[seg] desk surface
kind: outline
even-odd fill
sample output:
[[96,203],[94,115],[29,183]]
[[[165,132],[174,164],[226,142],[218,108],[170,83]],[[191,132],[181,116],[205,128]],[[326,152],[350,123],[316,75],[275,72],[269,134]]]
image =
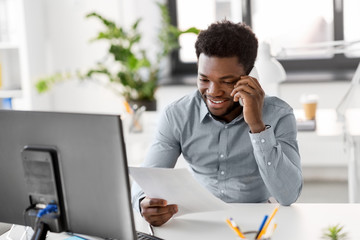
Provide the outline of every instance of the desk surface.
[[[360,240],[360,233],[358,216],[360,215],[360,204],[294,204],[288,207],[281,206],[276,215],[275,221],[278,225],[271,240],[318,240],[322,239],[323,229],[331,225],[339,224],[344,226],[344,230],[349,234],[347,240]],[[234,209],[224,211],[200,213],[184,215],[173,219],[167,223],[160,227],[154,227],[154,231],[155,235],[168,240],[186,239],[190,240],[195,239],[205,239],[209,240],[216,239],[239,239],[231,229],[225,224],[225,219],[232,216],[243,232],[244,231],[257,230],[265,214],[271,214],[276,205],[274,204],[232,204]],[[148,226],[144,219],[136,212],[135,215],[136,230],[148,233]],[[64,233],[59,234],[49,233],[47,239],[52,240],[63,240],[70,237]],[[6,239],[6,234],[0,236],[0,240]],[[20,226],[21,231],[17,233],[20,237],[23,231]],[[94,240],[99,238],[90,238]]]
[[[348,240],[356,240],[360,239],[360,233],[358,217],[360,214],[360,204],[294,204],[289,207],[281,206],[275,218],[278,225],[271,240],[314,240],[321,239],[323,233],[323,229],[331,225],[341,224],[348,233]],[[244,231],[257,230],[265,214],[271,214],[276,205],[272,204],[233,204],[234,209],[230,211],[223,211],[192,214],[183,216],[173,219],[161,227],[154,228],[155,235],[166,239],[176,240],[179,239],[237,239],[235,233],[225,224],[225,219],[232,216],[239,226]],[[146,223],[137,214],[135,218],[137,229],[141,231],[148,232]]]

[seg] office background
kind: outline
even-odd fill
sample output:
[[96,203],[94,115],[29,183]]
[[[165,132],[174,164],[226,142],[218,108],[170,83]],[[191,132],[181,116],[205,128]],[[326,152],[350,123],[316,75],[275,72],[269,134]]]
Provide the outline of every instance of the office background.
[[[49,92],[40,95],[35,91],[34,83],[41,77],[60,71],[71,71],[88,68],[104,57],[107,47],[105,42],[89,42],[101,28],[101,24],[93,19],[86,19],[85,14],[95,11],[125,27],[129,27],[138,17],[142,18],[139,28],[143,34],[142,43],[151,56],[156,50],[156,37],[160,19],[159,10],[154,1],[142,0],[109,0],[105,1],[89,0],[72,0],[56,1],[36,0],[32,1],[16,0],[0,0],[0,7],[6,6],[10,11],[0,17],[1,22],[7,21],[8,28],[1,27],[0,52],[0,63],[2,67],[2,87],[0,91],[0,98],[12,98],[13,109],[23,109],[79,112],[124,113],[123,100],[112,92],[90,81],[79,82],[76,79],[59,84]],[[299,132],[299,138],[305,181],[303,197],[299,201],[347,202],[347,159],[344,151],[343,136],[330,126],[328,133],[310,132]],[[348,60],[340,59],[342,64],[340,71],[326,69],[329,58],[318,64],[310,64],[312,68],[307,70],[307,63],[315,59],[314,55],[307,61],[297,59],[298,70],[293,66],[294,62],[280,59],[290,79],[279,85],[279,96],[285,100],[295,109],[301,111],[300,96],[305,93],[313,93],[319,96],[318,110],[334,110],[350,86],[350,79],[355,70],[359,51]],[[196,89],[194,72],[184,69],[182,74],[180,65],[175,74],[163,80],[157,92],[158,112],[168,103]],[[339,29],[331,30],[330,26],[344,25],[344,20],[339,20],[344,11],[339,11],[339,3],[355,1],[321,1],[321,4],[326,4],[334,14],[326,28],[328,38],[322,38],[318,41],[343,40],[345,36],[350,40],[360,36],[345,35]],[[212,6],[222,7],[223,11],[237,6],[243,10],[238,11],[242,18],[256,25],[257,18],[252,19],[247,12],[255,10],[256,4],[251,5],[253,9],[249,7],[251,1],[211,1]],[[205,12],[200,5],[188,11],[191,16]],[[143,126],[151,129],[156,123],[156,115],[149,114],[153,124]],[[151,132],[144,129],[144,133],[150,140]],[[176,1],[170,0],[170,6],[176,5]],[[235,21],[241,18],[237,15],[233,15]],[[281,2],[272,1],[274,7]],[[176,53],[172,60],[178,61]],[[345,27],[346,31],[352,33],[351,29]],[[203,18],[202,27],[207,22]],[[340,61],[336,59],[334,67]],[[129,139],[138,137],[129,135]],[[171,13],[174,18],[174,7]],[[262,1],[254,1],[260,5]],[[320,71],[315,71],[317,65]],[[338,54],[336,58],[344,55]],[[197,4],[204,2],[199,0]],[[286,16],[292,15],[286,12]],[[139,159],[133,162],[137,164]]]

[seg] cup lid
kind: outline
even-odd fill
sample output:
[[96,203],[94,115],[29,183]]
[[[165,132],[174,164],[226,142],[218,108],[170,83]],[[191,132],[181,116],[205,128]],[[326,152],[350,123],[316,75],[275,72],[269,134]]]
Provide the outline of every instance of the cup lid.
[[302,94],[301,99],[300,97],[300,102],[303,103],[317,103],[319,98],[318,95],[314,94]]

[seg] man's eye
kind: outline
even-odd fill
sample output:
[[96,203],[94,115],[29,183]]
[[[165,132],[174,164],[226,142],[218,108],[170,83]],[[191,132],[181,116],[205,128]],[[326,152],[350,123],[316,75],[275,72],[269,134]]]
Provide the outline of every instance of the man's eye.
[[208,82],[209,80],[208,79],[204,79],[200,78],[199,80],[202,82]]
[[223,82],[224,84],[229,85],[234,85],[236,83],[234,82]]

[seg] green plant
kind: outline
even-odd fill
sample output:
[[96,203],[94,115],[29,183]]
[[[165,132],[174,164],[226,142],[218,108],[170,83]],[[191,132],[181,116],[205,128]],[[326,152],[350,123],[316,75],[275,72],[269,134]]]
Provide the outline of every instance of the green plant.
[[[145,50],[141,48],[141,34],[138,29],[141,19],[137,19],[130,29],[126,30],[113,22],[94,12],[87,15],[86,18],[95,18],[102,22],[104,28],[92,41],[109,41],[109,46],[108,53],[106,58],[84,74],[77,72],[76,76],[81,79],[95,79],[100,75],[105,76],[109,82],[108,86],[113,86],[113,84],[121,84],[121,88],[115,87],[112,89],[125,97],[128,101],[135,100],[154,100],[159,78],[160,64],[163,58],[169,55],[171,51],[179,47],[178,43],[178,39],[181,34],[190,33],[198,34],[199,30],[193,27],[183,31],[170,24],[170,19],[168,10],[166,4],[157,3],[161,13],[161,24],[158,36],[159,52],[157,53],[154,61],[150,61]],[[58,73],[41,79],[36,83],[36,88],[39,93],[47,91],[55,84],[73,77],[75,75],[70,73],[62,74]],[[107,64],[110,57],[111,59],[111,65]],[[115,71],[109,70],[115,67]]]
[[347,233],[342,231],[344,227],[337,224],[338,225],[333,225],[328,227],[324,230],[323,239],[332,240],[345,240],[347,237]]

